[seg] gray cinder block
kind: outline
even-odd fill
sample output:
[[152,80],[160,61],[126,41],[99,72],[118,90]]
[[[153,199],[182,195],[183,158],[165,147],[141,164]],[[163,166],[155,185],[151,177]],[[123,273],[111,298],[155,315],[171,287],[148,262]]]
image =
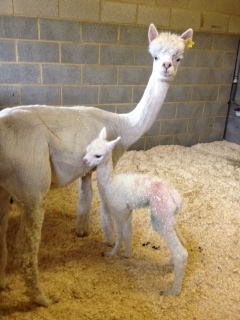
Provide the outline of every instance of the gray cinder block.
[[39,84],[40,82],[40,75],[39,68],[37,65],[25,64],[4,64],[0,65],[0,83],[3,84]]
[[18,56],[18,61],[35,62],[59,62],[59,53],[58,44],[54,43],[42,42],[19,41],[17,44]]
[[65,63],[82,64],[94,64],[98,63],[98,51],[99,49],[97,45],[92,45],[72,44],[67,44],[63,43],[61,46],[61,62]]
[[37,19],[35,18],[16,17],[10,16],[0,16],[0,37],[3,38],[24,39],[38,39],[37,23]]
[[117,44],[118,40],[118,26],[114,25],[103,24],[95,23],[83,23],[82,28],[82,36],[83,42],[90,43],[98,43],[113,44]]
[[22,86],[21,89],[21,104],[24,105],[36,104],[51,105],[59,105],[60,103],[60,88],[56,87],[36,86]]
[[0,86],[0,107],[19,105],[20,104],[19,99],[18,88],[15,86]]
[[40,39],[44,40],[61,41],[68,41],[73,42],[80,41],[80,23],[78,22],[68,21],[62,20],[40,19]]
[[15,46],[13,41],[4,40],[0,40],[0,61],[4,61],[6,62],[10,61],[14,62],[16,60],[15,57]]
[[62,91],[63,103],[65,105],[93,105],[98,103],[98,87],[92,87],[83,86],[81,87],[63,87]]
[[43,65],[42,68],[42,78],[43,84],[54,84],[71,85],[75,85],[80,84],[80,67],[75,66],[61,65]]

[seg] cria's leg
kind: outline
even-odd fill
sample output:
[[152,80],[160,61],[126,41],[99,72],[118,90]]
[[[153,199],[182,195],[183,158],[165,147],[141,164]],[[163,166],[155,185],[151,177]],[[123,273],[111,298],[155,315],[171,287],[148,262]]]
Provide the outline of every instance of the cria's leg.
[[[186,244],[186,242],[183,236],[182,235],[182,234],[178,227],[175,225],[175,230],[178,237],[178,238],[183,246],[187,245]],[[172,256],[169,262],[169,264],[174,264],[173,259],[173,258]]]
[[10,203],[10,194],[2,188],[0,188],[0,289],[5,289],[7,281],[6,280],[5,271],[7,260],[7,253],[6,238],[6,234],[8,223],[8,214]]
[[114,242],[113,238],[114,226],[114,221],[112,213],[113,212],[109,212],[106,200],[101,198],[100,209],[100,214],[102,227],[105,241],[106,244],[110,246],[113,246]]
[[121,223],[118,223],[116,220],[116,240],[115,245],[112,251],[108,252],[104,252],[104,256],[111,257],[115,255],[116,255],[120,248],[123,238],[122,233],[123,227]]
[[92,192],[91,177],[92,175],[93,174],[89,173],[84,176],[85,177],[79,178],[79,190],[77,211],[76,232],[78,236],[83,237],[87,236],[89,233],[89,222],[91,205],[92,197]]
[[160,233],[165,241],[172,255],[172,261],[174,268],[174,279],[173,283],[172,288],[164,292],[163,291],[163,295],[176,295],[180,293],[181,289],[183,276],[187,261],[188,254],[186,250],[182,245],[176,234],[175,229],[168,229],[166,228]]
[[123,254],[123,256],[128,258],[129,257],[131,256],[131,252],[132,234],[132,212],[131,210],[127,216],[126,214],[126,218],[125,222],[123,226],[123,237],[125,245],[125,250]]
[[[104,255],[109,257],[112,256],[116,255],[119,250],[120,247],[123,239],[123,235],[124,229],[125,227],[125,232],[129,229],[128,226],[126,226],[124,225],[129,223],[129,215],[131,219],[131,215],[129,211],[128,210],[124,212],[115,212],[115,216],[114,214],[116,225],[116,240],[115,245],[112,251],[110,252],[105,252]],[[131,220],[130,221],[131,223]]]
[[182,234],[178,227],[175,225],[175,230],[178,237],[181,242],[182,245],[186,245],[186,241],[182,235]]

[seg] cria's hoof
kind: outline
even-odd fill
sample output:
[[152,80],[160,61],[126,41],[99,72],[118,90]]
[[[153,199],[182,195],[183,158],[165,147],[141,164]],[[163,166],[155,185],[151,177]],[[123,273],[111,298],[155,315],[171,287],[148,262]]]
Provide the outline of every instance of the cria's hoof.
[[126,258],[130,258],[131,256],[131,254],[127,253],[124,252],[122,255],[122,257]]
[[163,291],[162,290],[161,295],[166,296],[175,296],[179,294],[179,292],[172,289],[167,289],[169,290]]
[[113,257],[115,254],[111,252],[104,252],[101,254],[105,257]]
[[114,247],[115,243],[111,241],[107,242],[104,243],[109,247]]
[[79,237],[83,238],[89,236],[89,232],[88,231],[76,230],[76,235]]

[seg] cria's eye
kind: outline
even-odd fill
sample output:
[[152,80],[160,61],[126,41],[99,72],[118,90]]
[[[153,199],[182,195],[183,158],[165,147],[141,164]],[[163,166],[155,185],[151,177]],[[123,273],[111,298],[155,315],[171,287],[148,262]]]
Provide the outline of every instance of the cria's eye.
[[179,62],[182,60],[179,58],[177,58],[176,61]]
[[95,155],[95,158],[101,158],[101,155]]
[[154,57],[154,60],[158,60],[158,57]]

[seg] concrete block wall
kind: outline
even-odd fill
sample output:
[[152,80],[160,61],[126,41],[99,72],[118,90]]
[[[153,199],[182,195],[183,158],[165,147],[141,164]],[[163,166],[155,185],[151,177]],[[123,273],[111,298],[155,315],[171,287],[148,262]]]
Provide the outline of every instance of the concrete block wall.
[[233,109],[239,108],[240,104],[240,88],[239,86],[236,95],[236,99],[235,97],[236,104],[232,103],[229,106],[229,111],[228,115],[226,131],[225,140],[239,144],[240,144],[240,117],[236,115],[236,111]]
[[[199,142],[222,140],[236,54],[240,31],[240,7],[237,0],[214,0],[210,2],[194,0],[151,0],[147,1],[127,0],[116,1],[94,0],[41,0],[1,0],[0,13],[0,108],[18,105],[36,104],[61,105],[77,105],[96,106],[114,112],[122,113],[132,110],[140,100],[151,72],[152,60],[147,50],[147,32],[149,23],[153,22],[159,29],[181,33],[191,26],[194,30],[194,48],[186,51],[185,58],[173,83],[170,88],[158,118],[152,127],[132,148],[137,149],[147,149],[159,144],[178,144],[190,146]],[[233,135],[227,135],[236,142],[240,140],[239,124],[231,114],[229,130],[235,130]]]

